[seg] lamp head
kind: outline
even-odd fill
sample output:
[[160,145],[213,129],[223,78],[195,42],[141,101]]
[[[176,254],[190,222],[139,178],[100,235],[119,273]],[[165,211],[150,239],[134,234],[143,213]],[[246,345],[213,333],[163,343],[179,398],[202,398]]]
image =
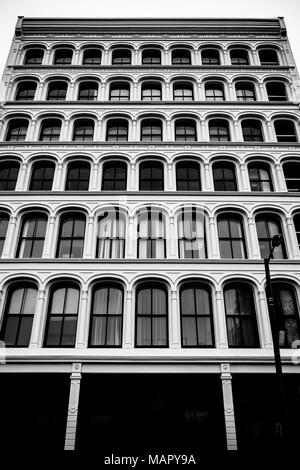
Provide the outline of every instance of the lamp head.
[[281,245],[283,241],[283,236],[281,234],[277,234],[273,236],[272,241],[272,246],[273,248],[277,247]]

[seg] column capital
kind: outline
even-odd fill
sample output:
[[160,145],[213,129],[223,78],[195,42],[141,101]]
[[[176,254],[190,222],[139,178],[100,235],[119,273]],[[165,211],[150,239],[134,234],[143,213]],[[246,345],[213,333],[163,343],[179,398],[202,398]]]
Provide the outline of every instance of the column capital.
[[287,215],[285,220],[286,220],[287,225],[293,225],[293,220],[291,216],[289,215]]
[[87,300],[88,296],[88,290],[86,289],[82,289],[81,292],[81,299],[83,300]]
[[50,224],[54,224],[56,219],[56,216],[53,214],[52,213],[49,217],[49,222]]
[[40,288],[38,292],[38,298],[40,299],[44,299],[45,297],[45,290],[44,288]]
[[171,292],[171,297],[173,300],[177,300],[178,294],[177,296],[177,291],[176,289],[172,289]]
[[93,224],[95,219],[95,217],[93,216],[88,216],[88,222],[89,224]]
[[248,224],[254,224],[254,216],[253,215],[249,215],[247,218],[248,222]]
[[58,162],[57,165],[58,169],[61,170],[63,166],[63,163],[62,162]]

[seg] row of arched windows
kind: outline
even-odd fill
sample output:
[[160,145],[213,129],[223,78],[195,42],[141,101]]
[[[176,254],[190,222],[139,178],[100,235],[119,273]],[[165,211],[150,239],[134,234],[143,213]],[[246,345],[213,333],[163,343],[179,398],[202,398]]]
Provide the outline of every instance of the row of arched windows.
[[[169,311],[168,290],[164,283],[153,280],[138,283],[135,293],[135,347],[169,347]],[[213,302],[211,288],[207,283],[196,281],[184,282],[179,289],[180,305],[181,343],[182,347],[215,347]],[[110,281],[95,284],[92,290],[92,300],[90,310],[88,347],[122,347],[123,335],[124,289],[119,282]],[[80,297],[79,285],[65,279],[63,283],[56,282],[50,287],[43,341],[43,347],[74,347],[76,343]],[[245,282],[234,281],[226,284],[223,291],[228,345],[230,347],[249,348],[260,347],[259,331],[253,290],[251,286]],[[25,281],[21,283],[14,283],[8,288],[0,336],[6,347],[28,347],[30,342],[37,300],[37,287],[33,282]],[[285,282],[274,282],[276,313],[281,334],[281,347],[291,347],[294,341],[299,340],[299,315],[298,302],[293,286]],[[172,315],[177,316],[173,310]]]

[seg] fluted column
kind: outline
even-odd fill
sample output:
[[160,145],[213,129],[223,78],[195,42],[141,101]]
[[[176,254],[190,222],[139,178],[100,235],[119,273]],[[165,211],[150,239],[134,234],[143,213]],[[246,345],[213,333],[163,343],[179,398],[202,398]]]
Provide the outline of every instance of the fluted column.
[[66,99],[66,101],[74,101],[76,99],[75,94],[75,83],[73,82],[71,82],[68,87]]
[[4,140],[5,135],[4,134],[5,129],[4,124],[4,122],[1,118],[0,121],[0,141]]
[[275,131],[274,131],[272,123],[270,119],[268,119],[267,122],[267,128],[268,138],[270,142],[277,142],[277,137],[276,139]]
[[69,398],[67,419],[64,450],[69,451],[75,450],[77,423],[79,401],[81,377],[81,363],[74,363],[72,369],[72,373],[70,379],[70,389]]
[[69,134],[70,120],[66,118],[63,124],[62,131],[60,137],[60,141],[64,141],[71,140],[70,138],[71,136]]
[[44,247],[43,254],[43,258],[49,258],[53,257],[54,238],[54,234],[55,226],[56,219],[54,215],[50,215],[45,236]]
[[285,222],[286,225],[289,238],[289,242],[291,254],[293,259],[300,259],[300,255],[298,242],[295,230],[295,227],[292,219],[290,216],[286,217]]
[[228,91],[229,97],[228,97],[230,101],[236,101],[235,87],[234,86],[232,82],[229,82],[228,85]]
[[216,347],[222,349],[227,348],[228,346],[227,334],[226,321],[224,304],[223,293],[219,286],[216,291],[216,333]]
[[36,305],[33,322],[32,329],[30,345],[31,348],[37,348],[42,346],[43,338],[43,332],[45,321],[44,303],[45,303],[45,289],[39,289],[37,297]]
[[132,291],[133,290],[129,289],[125,291],[125,300],[124,323],[124,348],[133,348],[134,346],[134,314],[132,306]]
[[93,216],[89,216],[88,219],[85,241],[85,246],[83,256],[83,258],[93,258],[94,246],[94,236],[93,238],[94,232],[94,220],[95,220]]
[[164,100],[167,101],[172,101],[173,97],[171,95],[171,86],[169,82],[166,82],[165,87],[165,93]]
[[99,166],[98,162],[94,162],[93,167],[92,179],[91,184],[91,188],[89,188],[93,191],[99,191],[100,189],[98,183],[99,170]]
[[234,140],[239,142],[243,142],[243,136],[239,121],[236,118],[234,121]]
[[29,128],[28,128],[26,140],[28,141],[32,141],[36,139],[36,120],[37,119],[33,118],[32,119],[29,124]]
[[44,99],[45,99],[44,94],[44,90],[45,84],[44,82],[40,82],[37,87],[35,94],[34,101],[40,101]]
[[204,143],[205,142],[209,141],[209,137],[208,130],[205,119],[201,119],[200,123],[201,127],[201,139]]
[[138,141],[139,140],[137,134],[137,121],[138,120],[134,119],[132,121],[132,139],[130,140],[134,141]]
[[233,398],[232,389],[232,377],[230,371],[230,364],[221,364],[221,378],[222,386],[223,402],[224,410],[225,426],[227,446],[227,450],[233,451],[237,449],[237,442],[236,431],[235,418]]
[[259,259],[261,258],[258,240],[255,223],[254,217],[249,215],[248,220],[248,226],[250,242],[250,251],[251,249],[250,257],[254,259]]
[[263,101],[268,101],[268,96],[267,92],[263,83],[259,83],[259,95],[258,100]]
[[262,344],[263,348],[271,349],[272,347],[272,336],[270,323],[269,319],[269,315],[266,297],[265,293],[263,290],[259,290],[261,291],[258,291],[258,301],[260,321],[261,330],[261,334]]
[[86,348],[88,339],[88,292],[86,289],[82,289],[81,291],[79,308],[78,319],[77,333],[76,340],[76,348]]
[[175,225],[175,220],[174,216],[170,216],[169,221],[169,234],[170,238],[169,249],[169,258],[173,258],[173,259],[177,258],[176,240],[177,240]]
[[102,133],[103,123],[101,119],[98,119],[97,122],[95,131],[94,140],[97,141],[105,140],[102,135]]
[[137,101],[139,100],[138,91],[138,86],[137,82],[134,82],[133,85],[133,94],[132,99],[133,101]]
[[244,163],[240,163],[240,171],[241,177],[242,191],[250,191],[250,184],[247,171],[246,166]]
[[253,65],[258,66],[260,66],[260,64],[261,66],[260,61],[257,50],[252,50],[253,64]]
[[15,190],[18,191],[24,191],[25,189],[24,184],[25,186],[25,179],[27,174],[28,166],[27,162],[23,162],[21,166],[20,172],[18,178]]
[[276,175],[278,184],[278,187],[279,191],[287,192],[286,185],[284,175],[282,169],[281,164],[277,163],[278,164],[275,164]]
[[134,218],[133,216],[129,216],[128,221],[128,225],[127,244],[127,258],[134,258]]
[[168,184],[168,188],[167,189],[171,191],[175,191],[176,189],[176,185],[174,184],[173,175],[173,165],[172,163],[168,163],[167,166],[168,179],[167,177]]
[[211,175],[210,166],[208,162],[205,162],[204,165],[204,179],[205,187],[202,189],[205,191],[213,191],[213,183]]
[[198,101],[205,101],[204,87],[203,86],[201,82],[197,82],[197,86],[196,91],[197,89],[197,95],[195,96],[195,100]]
[[231,65],[231,60],[229,52],[226,48],[223,52],[224,56],[224,65]]
[[168,118],[166,121],[166,140],[168,141],[172,141],[172,135],[171,124],[171,120]]
[[220,258],[219,249],[218,237],[216,224],[214,216],[210,216],[209,219],[209,233],[211,244],[211,256],[209,256],[213,259],[218,259]]
[[60,161],[57,165],[57,168],[55,177],[53,183],[53,191],[61,191],[62,189],[62,179],[63,165]]
[[171,310],[169,316],[169,328],[170,348],[173,349],[178,349],[180,346],[180,324],[179,320],[178,301],[178,295],[177,290],[172,290],[171,293]]
[[130,166],[130,190],[132,191],[136,190],[136,182],[135,184],[136,176],[136,165],[135,163],[131,163]]
[[17,218],[15,215],[11,215],[6,234],[5,242],[3,247],[2,258],[12,258],[13,256],[13,247],[15,236]]
[[44,55],[44,56],[43,64],[41,65],[50,65],[51,59],[51,50],[49,49],[47,49]]

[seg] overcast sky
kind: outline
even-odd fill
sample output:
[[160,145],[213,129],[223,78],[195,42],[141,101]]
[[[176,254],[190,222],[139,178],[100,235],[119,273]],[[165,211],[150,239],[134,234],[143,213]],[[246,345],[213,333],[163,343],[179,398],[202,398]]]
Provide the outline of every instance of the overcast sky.
[[284,16],[287,25],[288,34],[297,64],[300,70],[300,0],[0,0],[0,77],[3,70],[14,31],[17,16],[82,17],[192,17],[273,17]]

